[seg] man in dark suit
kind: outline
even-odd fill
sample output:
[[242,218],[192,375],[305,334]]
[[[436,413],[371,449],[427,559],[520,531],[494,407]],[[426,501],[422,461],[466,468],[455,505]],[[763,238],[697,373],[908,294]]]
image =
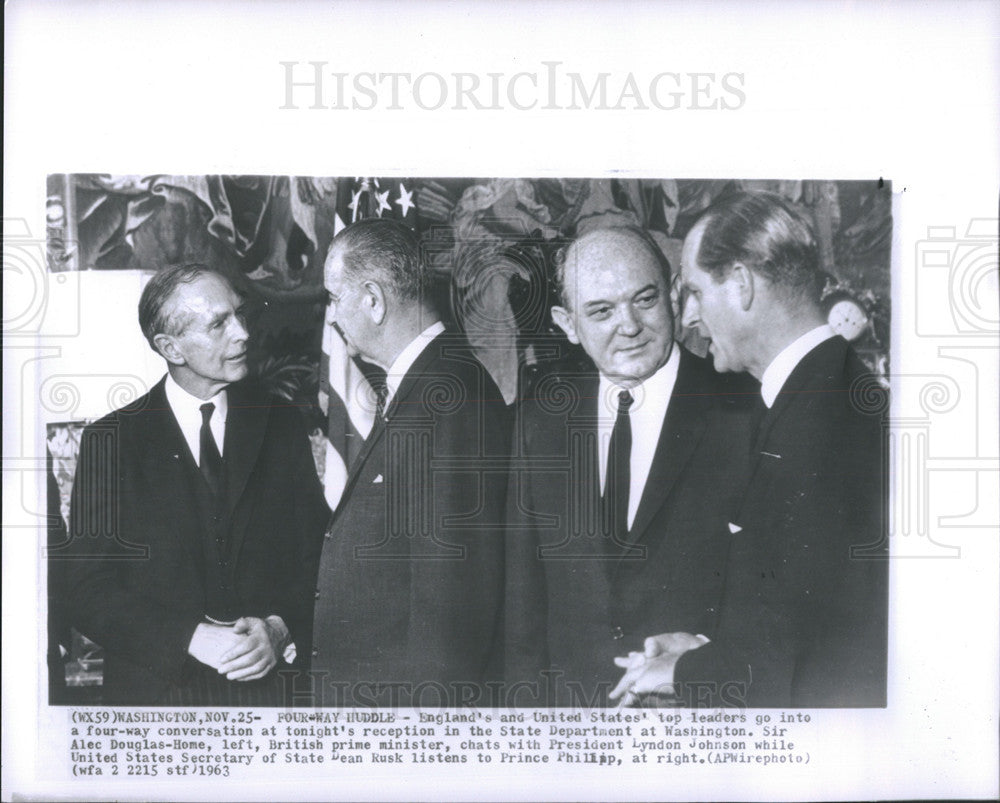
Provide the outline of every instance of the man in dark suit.
[[224,277],[200,264],[161,269],[146,285],[139,304],[140,325],[152,348],[167,360],[168,374],[144,396],[85,429],[72,496],[70,536],[62,553],[68,578],[67,605],[73,625],[105,648],[104,683],[105,701],[119,704],[262,705],[281,703],[278,669],[310,646],[313,586],[323,531],[329,516],[299,414],[245,384],[247,333],[242,316],[242,299]]
[[819,302],[822,285],[817,244],[809,225],[779,197],[741,192],[710,208],[689,233],[682,254],[682,276],[687,297],[683,319],[710,339],[716,371],[747,371],[761,381],[757,426],[753,434],[747,483],[727,522],[733,536],[726,568],[722,601],[709,643],[694,643],[690,633],[667,633],[649,639],[642,652],[619,661],[628,670],[615,692],[630,701],[653,690],[696,681],[716,690],[731,683],[745,687],[744,702],[752,706],[885,706],[886,694],[887,559],[883,516],[886,475],[879,410],[885,410],[884,395],[849,345],[827,326]]
[[312,685],[297,692],[324,705],[484,705],[487,681],[499,673],[496,651],[500,646],[503,581],[502,515],[509,440],[508,412],[499,390],[462,336],[446,330],[427,293],[426,273],[415,234],[400,223],[372,218],[352,225],[336,236],[327,258],[328,322],[342,334],[349,352],[381,367],[387,375],[373,428],[352,467],[323,549],[316,595]]
[[603,705],[617,675],[612,659],[624,649],[641,647],[643,636],[672,629],[707,633],[721,590],[720,581],[729,534],[725,529],[725,498],[739,464],[728,457],[741,432],[739,389],[713,371],[710,365],[675,343],[668,264],[655,243],[640,229],[614,228],[589,232],[570,245],[557,269],[562,303],[552,309],[553,319],[593,362],[596,370],[573,374],[555,369],[519,405],[508,503],[507,656],[509,705]]

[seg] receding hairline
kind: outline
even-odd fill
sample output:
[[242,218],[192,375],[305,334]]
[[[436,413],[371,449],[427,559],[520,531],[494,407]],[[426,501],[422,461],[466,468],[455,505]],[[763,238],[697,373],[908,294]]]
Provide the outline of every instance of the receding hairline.
[[329,280],[335,261],[339,261],[339,280],[346,286],[361,286],[367,281],[372,281],[381,285],[379,278],[380,271],[376,268],[366,276],[359,271],[351,269],[347,262],[347,257],[353,249],[350,245],[334,242],[331,246],[324,261],[323,274],[324,287]]
[[669,282],[669,263],[654,241],[638,231],[624,227],[595,229],[579,237],[566,247],[563,257],[559,285],[560,299],[567,308],[571,306],[567,292],[568,276],[570,270],[577,271],[582,256],[598,257],[602,254],[610,252],[630,260],[645,258],[649,264],[665,283]]
[[166,316],[164,311],[182,285],[190,285],[205,276],[217,276],[224,285],[242,299],[243,294],[230,278],[220,271],[203,262],[191,262],[165,266],[154,274],[146,284],[141,293],[137,309],[140,328],[150,347],[158,351],[154,341],[155,337],[160,334],[177,334],[177,329],[173,324],[174,315]]
[[324,272],[328,271],[332,263],[337,256],[342,258],[345,247],[342,243],[338,243],[334,242],[330,247],[324,262]]
[[228,278],[216,270],[209,269],[197,274],[188,281],[179,282],[165,298],[160,308],[165,327],[174,330],[163,334],[181,335],[193,317],[193,313],[186,307],[179,307],[180,296],[183,291],[197,286],[199,282],[206,280],[215,280],[224,288],[241,300],[245,298]]
[[568,265],[570,257],[575,255],[584,248],[595,248],[599,251],[611,248],[614,241],[625,243],[630,251],[642,253],[646,255],[659,265],[659,256],[653,250],[656,246],[637,231],[622,227],[598,229],[587,233],[573,241],[566,249],[565,256]]

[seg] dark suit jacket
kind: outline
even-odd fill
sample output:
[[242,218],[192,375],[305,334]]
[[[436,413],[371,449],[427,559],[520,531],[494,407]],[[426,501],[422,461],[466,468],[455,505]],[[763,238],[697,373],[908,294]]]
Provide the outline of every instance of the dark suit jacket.
[[[626,545],[611,544],[598,523],[600,495],[596,430],[599,379],[596,373],[577,375],[554,374],[540,381],[531,397],[523,400],[519,406],[508,503],[507,678],[510,703],[529,705],[601,705],[621,674],[612,658],[642,648],[644,637],[677,630],[708,634],[718,602],[729,535],[725,516],[743,466],[739,438],[746,438],[746,407],[753,391],[739,378],[716,375],[710,363],[682,349],[678,374],[644,490]],[[532,688],[515,684],[539,681],[539,671],[551,670],[534,699]]]
[[885,408],[882,389],[865,390],[864,378],[870,373],[843,339],[836,337],[817,346],[796,367],[761,425],[752,450],[749,484],[730,521],[743,529],[733,537],[727,564],[724,594],[712,643],[684,655],[677,664],[676,680],[709,683],[718,703],[758,706],[885,706],[886,686],[887,562],[883,511],[887,476],[879,411]]
[[467,695],[481,695],[499,646],[503,585],[502,513],[509,444],[508,410],[497,387],[462,336],[444,332],[429,343],[404,376],[386,412],[387,423],[374,429],[354,464],[322,552],[315,612],[313,677],[326,705],[482,704]]
[[[194,630],[207,610],[205,522],[198,503],[202,478],[170,408],[161,379],[146,396],[89,426],[84,432],[73,491],[69,540],[65,548],[68,604],[75,627],[105,648],[104,685],[106,702],[134,704],[160,704],[173,699],[202,667],[186,654]],[[307,649],[311,631],[312,593],[322,535],[329,516],[299,413],[242,384],[229,387],[229,409],[224,446],[229,489],[223,522],[231,547],[227,572],[241,616],[281,615],[300,653]],[[228,683],[239,692],[245,684]]]

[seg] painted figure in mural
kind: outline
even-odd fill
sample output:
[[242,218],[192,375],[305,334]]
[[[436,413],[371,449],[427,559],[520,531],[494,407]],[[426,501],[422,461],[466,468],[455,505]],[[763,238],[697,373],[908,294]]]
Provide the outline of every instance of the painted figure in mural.
[[643,649],[617,661],[627,671],[613,694],[635,703],[651,692],[699,684],[708,702],[717,702],[726,689],[743,688],[742,703],[753,706],[884,706],[886,698],[887,567],[883,510],[884,461],[880,416],[871,410],[870,395],[884,393],[848,343],[831,331],[819,303],[822,281],[815,235],[801,216],[779,197],[764,193],[737,193],[718,202],[701,217],[688,234],[683,251],[684,321],[707,337],[717,372],[747,371],[761,382],[745,485],[734,505],[725,510],[732,539],[723,575],[722,600],[705,639],[694,638],[692,630],[665,628],[650,636]]
[[593,370],[571,373],[557,369],[540,380],[532,397],[520,400],[515,431],[517,442],[508,491],[507,674],[513,705],[604,705],[617,675],[612,659],[624,650],[640,647],[645,636],[671,629],[701,635],[709,630],[719,599],[728,538],[725,513],[740,465],[729,457],[746,429],[741,410],[740,382],[717,374],[708,361],[693,355],[676,342],[670,287],[670,265],[653,240],[642,230],[622,227],[592,230],[571,243],[557,268],[561,304],[552,308],[553,319],[593,361]]
[[446,329],[427,293],[427,274],[416,235],[401,222],[370,218],[347,227],[334,239],[327,258],[328,324],[339,331],[351,353],[382,368],[388,376],[379,393],[375,424],[351,470],[323,547],[316,593],[312,683],[296,691],[324,705],[482,705],[485,683],[501,673],[499,655],[503,585],[503,538],[501,529],[509,437],[508,412],[500,391],[462,336]]
[[66,563],[68,609],[75,627],[105,648],[104,691],[106,703],[157,705],[276,705],[283,702],[280,670],[301,665],[310,651],[312,595],[322,537],[329,516],[299,413],[254,389],[246,379],[247,332],[240,296],[222,275],[199,263],[162,269],[147,283],[139,304],[139,322],[149,344],[167,362],[167,375],[138,400],[85,429],[72,497]]

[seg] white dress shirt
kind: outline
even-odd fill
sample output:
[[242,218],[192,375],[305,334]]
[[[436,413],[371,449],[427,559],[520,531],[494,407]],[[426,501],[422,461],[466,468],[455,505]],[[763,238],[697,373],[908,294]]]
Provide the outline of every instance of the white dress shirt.
[[635,400],[629,412],[632,441],[630,460],[630,484],[629,488],[628,527],[632,526],[652,464],[677,376],[680,359],[680,348],[675,345],[668,361],[653,375],[635,387],[628,389],[620,387],[604,376],[600,376],[598,403],[598,425],[600,486],[603,493],[607,470],[607,463],[610,440],[618,409],[618,395],[623,390],[628,390]]
[[390,367],[387,373],[387,393],[384,410],[388,410],[389,405],[397,392],[400,384],[414,362],[434,337],[445,331],[444,322],[438,321],[429,326],[403,349]]
[[823,324],[807,332],[791,343],[778,354],[763,373],[761,383],[761,392],[763,400],[768,408],[772,407],[778,394],[790,375],[805,356],[820,344],[836,335],[828,324]]
[[200,465],[200,435],[202,423],[201,405],[212,402],[215,406],[209,425],[220,455],[224,455],[225,428],[228,411],[227,391],[224,389],[210,399],[200,399],[189,393],[177,384],[169,373],[164,384],[168,403],[194,458],[196,465]]

